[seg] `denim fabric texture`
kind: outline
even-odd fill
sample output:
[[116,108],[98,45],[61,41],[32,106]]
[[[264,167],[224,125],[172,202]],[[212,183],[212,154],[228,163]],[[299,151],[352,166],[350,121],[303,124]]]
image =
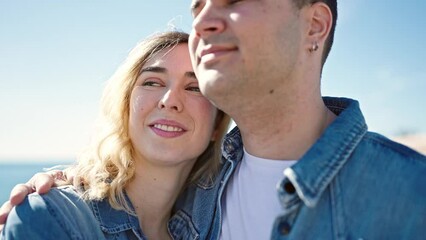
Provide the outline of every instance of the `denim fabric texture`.
[[[122,210],[113,209],[106,199],[99,201],[83,201],[73,187],[69,186],[64,187],[52,188],[48,193],[41,195],[35,193],[31,194],[25,199],[23,203],[15,207],[9,215],[5,226],[1,234],[0,239],[30,239],[34,240],[43,239],[116,239],[114,240],[135,239],[145,240],[147,239],[139,225],[139,221],[137,217]],[[169,232],[174,240],[183,239],[199,239],[199,234],[191,223],[190,215],[186,215],[181,211],[177,211],[168,223]],[[129,197],[126,202],[132,207]]]
[[[106,239],[122,240],[129,239],[133,240],[134,239],[145,240],[147,239],[139,225],[139,221],[137,217],[122,210],[117,210],[112,208],[108,201],[105,199],[101,201],[89,201],[88,204],[103,232]],[[174,240],[183,240],[198,239],[198,233],[190,223],[191,221],[188,215],[184,215],[183,211],[177,211],[168,222],[168,229],[170,234]],[[126,194],[126,199],[129,206],[133,209],[132,203]]]
[[84,239],[104,239],[104,236],[97,222],[88,206],[71,187],[64,187],[60,188],[54,188],[46,194],[40,195],[36,193],[31,194],[25,199],[23,203],[15,207],[9,215],[0,239],[30,239],[32,240],[67,239],[79,240]]
[[[271,229],[271,239],[322,239],[326,240],[337,239],[426,239],[426,157],[407,147],[392,141],[381,135],[367,131],[367,126],[357,101],[345,98],[324,97],[324,101],[329,109],[338,116],[317,141],[296,164],[284,171],[282,181],[277,184],[277,196],[282,204],[282,212],[277,213],[277,217]],[[226,136],[223,146],[223,167],[217,178],[210,184],[201,182],[190,187],[177,202],[176,207],[192,220],[190,224],[197,230],[201,239],[218,239],[221,231],[221,198],[229,178],[243,157],[243,146],[239,131],[236,127]]]
[[[111,207],[107,199],[104,199],[100,201],[89,201],[87,202],[102,231],[104,235],[105,239],[115,239],[119,240],[132,239],[136,239],[145,240],[146,238],[143,234],[141,229],[139,225],[139,221],[137,217],[122,210],[117,210]],[[129,199],[126,194],[126,199],[129,206],[133,208],[131,203]]]
[[[69,186],[53,188],[46,194],[40,195],[35,193],[28,196],[23,203],[14,208],[8,217],[7,222],[1,236],[1,239],[30,239],[34,240],[43,239],[105,239],[124,240],[128,239],[132,240],[136,239],[143,240],[147,239],[139,225],[139,221],[137,217],[122,210],[117,210],[111,207],[107,199],[99,201],[83,201],[73,187]],[[191,219],[181,211],[177,211],[168,223],[169,232],[174,240],[180,240],[199,239],[198,233],[190,223]],[[129,206],[133,208],[130,200],[126,194],[126,199]]]

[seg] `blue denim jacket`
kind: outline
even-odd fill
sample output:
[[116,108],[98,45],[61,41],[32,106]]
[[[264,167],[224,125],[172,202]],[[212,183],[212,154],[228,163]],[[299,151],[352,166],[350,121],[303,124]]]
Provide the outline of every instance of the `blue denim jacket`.
[[[426,157],[415,151],[375,133],[369,132],[357,101],[343,98],[325,98],[324,100],[328,108],[338,116],[317,141],[295,165],[285,171],[282,182],[276,188],[283,210],[279,213],[271,230],[271,239],[396,239],[426,239]],[[229,178],[242,158],[243,154],[242,141],[239,131],[236,127],[226,136],[223,146],[223,168],[214,182],[202,181],[188,188],[176,204],[178,211],[183,212],[188,220],[187,224],[196,229],[200,239],[219,239],[221,228],[221,198]]]
[[[122,240],[127,239],[141,239],[143,240],[147,239],[140,227],[138,217],[121,210],[113,209],[107,200],[105,199],[101,201],[89,201],[88,204],[96,219],[98,221],[106,239]],[[173,240],[188,239],[196,239],[196,235],[194,229],[186,227],[188,225],[181,224],[181,219],[188,220],[178,212],[168,221],[168,230]],[[127,204],[133,209],[132,203],[126,194]]]
[[78,194],[70,187],[50,189],[49,193],[42,195],[35,193],[30,195],[19,205],[14,208],[10,213],[1,235],[1,239],[30,239],[34,240],[51,239],[104,239],[103,234],[89,207],[84,201],[80,199]]
[[[146,239],[139,225],[138,218],[121,210],[116,210],[112,208],[106,199],[99,201],[85,201],[81,199],[79,194],[75,191],[73,187],[67,186],[66,187],[54,188],[46,194],[40,195],[35,193],[28,196],[23,203],[14,208],[9,215],[5,226],[2,232],[1,239],[29,239],[33,240],[62,239],[112,239],[116,240],[133,239]],[[198,234],[186,224],[181,224],[182,218],[185,222],[189,220],[186,216],[182,216],[180,212],[173,216],[168,224],[170,234],[176,239],[196,239]],[[130,201],[127,197],[128,204],[132,206]]]

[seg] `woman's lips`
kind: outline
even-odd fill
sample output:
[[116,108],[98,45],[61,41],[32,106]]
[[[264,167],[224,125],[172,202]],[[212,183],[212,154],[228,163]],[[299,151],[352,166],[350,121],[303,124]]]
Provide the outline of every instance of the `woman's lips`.
[[158,120],[149,125],[149,126],[153,132],[157,135],[162,137],[169,138],[177,137],[182,135],[187,131],[183,125],[175,121],[169,120]]

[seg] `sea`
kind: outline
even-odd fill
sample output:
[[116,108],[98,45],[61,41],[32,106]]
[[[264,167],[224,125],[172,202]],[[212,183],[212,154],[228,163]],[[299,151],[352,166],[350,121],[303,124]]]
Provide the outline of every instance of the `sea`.
[[9,199],[10,193],[12,189],[16,184],[23,183],[27,182],[35,173],[42,172],[52,167],[72,164],[72,160],[62,160],[60,161],[46,161],[28,162],[16,161],[14,162],[10,161],[4,162],[6,161],[0,161],[0,206]]

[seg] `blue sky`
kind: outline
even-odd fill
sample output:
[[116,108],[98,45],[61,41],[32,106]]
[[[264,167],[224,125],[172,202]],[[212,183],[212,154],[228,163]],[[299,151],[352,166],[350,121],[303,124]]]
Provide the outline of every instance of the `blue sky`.
[[[189,1],[158,0],[154,1],[70,0],[0,0],[0,161],[24,159],[44,160],[55,159],[73,159],[89,141],[98,109],[98,102],[105,82],[124,58],[128,52],[138,41],[154,32],[166,30],[172,25],[189,32],[191,25],[191,17],[189,13]],[[426,71],[424,66],[426,58],[425,2],[421,0],[398,1],[394,0],[342,0],[339,4],[340,15],[337,26],[335,43],[324,70],[322,86],[324,95],[344,96],[358,99],[367,119],[370,129],[391,136],[404,132],[426,132],[426,112],[423,106],[426,102]]]

